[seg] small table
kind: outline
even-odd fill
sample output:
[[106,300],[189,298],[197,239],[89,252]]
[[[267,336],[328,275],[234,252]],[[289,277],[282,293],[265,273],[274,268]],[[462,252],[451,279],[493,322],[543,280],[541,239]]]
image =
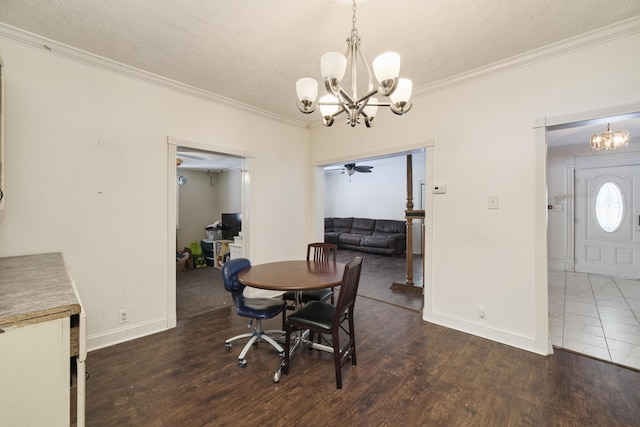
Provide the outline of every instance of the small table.
[[[294,261],[284,261],[255,265],[239,273],[238,278],[241,283],[247,286],[262,289],[278,291],[296,291],[297,299],[296,306],[300,306],[299,295],[300,291],[325,288],[341,285],[346,264],[334,262],[296,260]],[[273,381],[277,383],[280,379],[283,361],[274,375]],[[299,337],[289,351],[291,355],[300,344],[303,337]]]

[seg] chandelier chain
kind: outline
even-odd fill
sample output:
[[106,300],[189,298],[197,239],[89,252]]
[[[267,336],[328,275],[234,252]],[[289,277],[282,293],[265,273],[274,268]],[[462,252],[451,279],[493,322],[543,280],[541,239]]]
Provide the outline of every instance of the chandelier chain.
[[352,36],[355,37],[356,37],[358,32],[356,26],[356,2],[357,1],[353,0],[353,4],[352,8],[353,12],[352,23]]

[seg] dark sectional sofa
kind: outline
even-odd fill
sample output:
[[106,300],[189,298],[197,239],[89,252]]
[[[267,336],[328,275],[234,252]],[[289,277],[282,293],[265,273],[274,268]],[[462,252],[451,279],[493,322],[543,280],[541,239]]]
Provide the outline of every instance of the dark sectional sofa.
[[355,250],[370,253],[392,255],[400,255],[405,253],[406,249],[406,225],[405,221],[360,218],[351,217],[347,218],[330,217],[325,219],[325,242],[336,244],[340,248]]

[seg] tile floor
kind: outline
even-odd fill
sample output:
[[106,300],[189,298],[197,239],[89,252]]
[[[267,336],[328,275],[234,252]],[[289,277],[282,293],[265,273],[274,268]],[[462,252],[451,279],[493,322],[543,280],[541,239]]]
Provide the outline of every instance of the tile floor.
[[566,349],[625,366],[640,370],[640,280],[636,280],[582,273],[555,271],[549,271],[549,307],[551,340],[553,346]]

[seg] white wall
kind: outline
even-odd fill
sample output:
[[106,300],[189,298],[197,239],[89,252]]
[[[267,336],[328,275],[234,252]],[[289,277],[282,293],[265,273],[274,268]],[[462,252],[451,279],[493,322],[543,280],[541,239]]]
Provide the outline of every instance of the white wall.
[[[538,54],[530,61],[515,60],[512,67],[496,67],[450,84],[443,84],[415,97],[413,108],[407,115],[400,117],[381,110],[372,129],[361,127],[353,129],[335,124],[332,128],[314,127],[311,131],[313,163],[324,164],[335,158],[362,158],[363,154],[400,151],[404,145],[434,140],[434,181],[447,185],[447,194],[432,196],[433,220],[431,265],[425,301],[424,319],[543,354],[548,347],[548,328],[541,316],[545,316],[546,276],[537,269],[547,261],[537,259],[538,233],[546,235],[546,230],[537,230],[546,212],[546,200],[541,201],[537,194],[544,194],[544,157],[534,145],[534,119],[567,114],[636,102],[640,97],[640,55],[635,54],[640,44],[638,29],[624,36],[607,38],[601,43],[588,43],[578,49],[563,52],[557,47],[548,54]],[[616,58],[616,67],[594,67],[594,58]],[[499,197],[499,209],[488,210],[487,198],[494,195]],[[486,320],[479,317],[478,305],[486,306]]]
[[176,174],[187,179],[186,183],[178,188],[179,212],[179,227],[176,231],[176,249],[180,250],[188,246],[193,242],[206,238],[205,227],[220,219],[220,206],[218,202],[219,186],[217,181],[219,173],[210,173],[206,171],[201,171],[178,169]]
[[[0,55],[6,68],[6,210],[0,217],[0,256],[53,252],[62,252],[78,287],[87,315],[89,347],[96,348],[170,327],[175,320],[175,306],[168,291],[171,278],[168,258],[175,248],[168,243],[168,182],[174,183],[175,168],[168,176],[168,135],[214,147],[252,152],[251,189],[252,233],[249,257],[256,263],[280,259],[303,258],[308,234],[310,171],[307,163],[299,161],[308,158],[307,133],[305,129],[199,96],[176,90],[86,63],[56,54],[62,47],[48,40],[52,53],[42,49],[42,43],[24,44],[4,36],[0,27]],[[118,311],[129,310],[129,323],[122,325],[118,321]]]
[[220,214],[225,213],[238,213],[242,212],[242,178],[240,169],[234,169],[218,173],[219,196]]

